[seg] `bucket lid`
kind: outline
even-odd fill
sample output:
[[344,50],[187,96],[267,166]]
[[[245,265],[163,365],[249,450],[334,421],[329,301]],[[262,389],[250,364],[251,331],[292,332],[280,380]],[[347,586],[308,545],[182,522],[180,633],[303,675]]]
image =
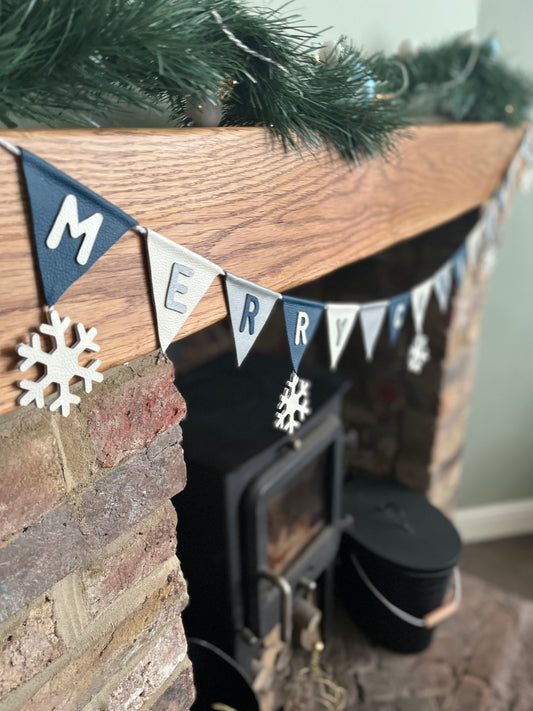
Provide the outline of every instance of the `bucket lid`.
[[462,545],[457,531],[451,522],[422,495],[392,480],[367,477],[361,477],[350,481],[345,485],[343,499],[345,513],[352,515],[354,520],[347,532],[348,538],[379,557],[393,564],[412,571],[433,572],[448,570],[454,567],[459,561]]

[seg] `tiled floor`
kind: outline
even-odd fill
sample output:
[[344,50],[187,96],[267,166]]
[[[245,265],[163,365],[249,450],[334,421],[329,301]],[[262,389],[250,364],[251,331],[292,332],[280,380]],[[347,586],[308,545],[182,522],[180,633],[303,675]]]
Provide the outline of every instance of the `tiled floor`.
[[[337,608],[337,631],[327,642],[322,662],[331,677],[347,691],[347,711],[533,711],[533,535],[465,546],[463,562],[463,600],[458,613],[437,628],[432,645],[420,655],[400,655],[389,652],[368,642],[355,626],[341,605]],[[304,654],[302,663],[309,660]]]
[[461,570],[476,576],[508,592],[533,600],[533,535],[519,537],[474,544],[465,546]]

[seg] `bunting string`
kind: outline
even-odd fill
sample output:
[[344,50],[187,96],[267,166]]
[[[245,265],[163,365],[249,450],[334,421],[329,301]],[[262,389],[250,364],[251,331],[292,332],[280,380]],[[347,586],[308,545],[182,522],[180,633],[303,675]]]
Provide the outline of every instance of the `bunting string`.
[[[75,364],[71,353],[98,349],[93,340],[97,329],[86,330],[82,324],[77,324],[78,342],[71,347],[65,346],[64,332],[70,321],[59,317],[52,308],[62,294],[78,279],[130,228],[145,238],[159,342],[163,351],[167,349],[217,276],[223,278],[230,321],[235,344],[237,365],[241,366],[270,317],[277,302],[281,302],[293,372],[280,399],[276,421],[279,427],[292,434],[310,412],[309,396],[310,384],[298,378],[299,366],[321,320],[325,318],[331,368],[335,370],[358,322],[360,327],[366,358],[370,362],[384,325],[388,323],[388,345],[394,346],[410,315],[414,328],[414,338],[408,350],[406,367],[411,372],[419,374],[430,358],[429,339],[424,330],[426,312],[433,293],[441,313],[448,311],[453,283],[460,288],[468,271],[482,259],[483,270],[489,273],[494,264],[500,222],[508,209],[511,192],[525,173],[533,174],[533,154],[530,129],[526,134],[510,164],[499,189],[480,209],[480,217],[459,248],[430,278],[391,298],[365,303],[323,303],[281,294],[231,273],[196,253],[146,227],[88,188],[37,156],[0,138],[0,145],[20,160],[29,199],[33,236],[44,297],[50,311],[49,324],[42,324],[39,330],[55,339],[56,349],[48,353],[42,352],[39,335],[31,334],[30,345],[20,344],[18,348],[26,359],[21,366],[22,371],[34,363],[42,364],[47,371],[39,382],[21,381],[21,388],[26,390],[19,400],[23,405],[31,401],[42,407],[44,387],[55,383],[59,394],[50,407],[68,414],[70,403],[75,401],[68,391],[69,378],[79,376],[89,391],[92,380],[100,380],[95,364],[89,374]],[[67,380],[61,374],[54,353],[71,363]]]

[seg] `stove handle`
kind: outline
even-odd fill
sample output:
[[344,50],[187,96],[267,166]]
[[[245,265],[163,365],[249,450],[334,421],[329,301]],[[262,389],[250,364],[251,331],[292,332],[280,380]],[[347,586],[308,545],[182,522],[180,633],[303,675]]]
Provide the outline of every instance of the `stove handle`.
[[292,637],[293,594],[292,587],[286,578],[273,572],[267,568],[262,568],[259,572],[259,576],[263,577],[273,584],[280,590],[282,607],[281,608],[281,638],[283,642],[291,643]]

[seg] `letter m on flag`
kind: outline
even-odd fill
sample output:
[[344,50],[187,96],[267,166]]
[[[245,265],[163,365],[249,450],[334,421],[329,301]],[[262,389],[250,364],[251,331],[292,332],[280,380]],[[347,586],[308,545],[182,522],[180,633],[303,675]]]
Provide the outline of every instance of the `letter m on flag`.
[[21,149],[22,166],[30,204],[34,239],[45,300],[48,305],[53,305],[71,284],[81,277],[128,229],[136,225],[136,221],[110,202],[45,161],[28,151]]

